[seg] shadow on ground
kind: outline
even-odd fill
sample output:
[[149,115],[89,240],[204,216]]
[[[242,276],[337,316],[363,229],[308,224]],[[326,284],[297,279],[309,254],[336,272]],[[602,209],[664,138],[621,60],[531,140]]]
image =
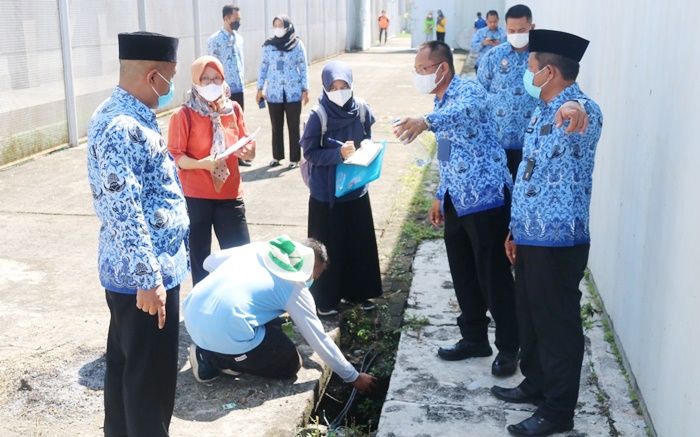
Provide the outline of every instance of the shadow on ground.
[[[198,383],[193,377],[189,363],[189,348],[191,340],[182,321],[180,329],[178,360],[180,370],[178,376],[174,416],[184,420],[205,422],[214,421],[226,415],[233,410],[241,410],[254,408],[274,399],[289,397],[315,389],[318,384],[317,379],[300,382],[300,378],[284,380],[275,380],[248,375],[242,375],[235,377],[224,375],[207,384]],[[106,369],[105,355],[103,353],[100,357],[85,364],[78,370],[78,383],[90,390],[101,392],[104,388],[104,377]],[[311,351],[305,343],[296,342],[302,359],[302,372],[310,370],[322,373],[323,369],[321,365],[310,358]]]

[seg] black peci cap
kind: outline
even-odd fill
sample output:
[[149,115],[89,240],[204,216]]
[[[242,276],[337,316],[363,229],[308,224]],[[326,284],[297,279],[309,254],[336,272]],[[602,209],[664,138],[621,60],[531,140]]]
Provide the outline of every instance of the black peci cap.
[[159,61],[177,63],[177,57],[178,39],[156,33],[148,32],[135,32],[131,33],[118,33],[119,57],[120,60],[138,60]]
[[551,30],[531,30],[529,33],[529,51],[534,52],[553,53],[567,58],[580,63],[590,41],[569,33]]

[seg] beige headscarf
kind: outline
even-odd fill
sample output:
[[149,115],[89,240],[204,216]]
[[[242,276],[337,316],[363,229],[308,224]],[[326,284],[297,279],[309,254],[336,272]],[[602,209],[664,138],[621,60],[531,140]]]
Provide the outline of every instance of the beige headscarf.
[[[201,77],[207,67],[212,67],[223,77],[225,77],[223,66],[219,60],[212,56],[203,56],[196,59],[192,64],[192,81],[193,85],[190,91],[188,91],[184,105],[199,114],[210,118],[212,123],[212,141],[211,154],[219,154],[224,152],[226,148],[224,131],[221,121],[220,116],[230,114],[233,110],[233,106],[229,98],[230,90],[225,81],[223,83],[224,87],[222,96],[216,102],[210,102],[200,96],[196,89],[195,85],[201,85]],[[230,174],[226,160],[221,160],[217,164],[212,172],[212,179],[216,192],[219,192]]]

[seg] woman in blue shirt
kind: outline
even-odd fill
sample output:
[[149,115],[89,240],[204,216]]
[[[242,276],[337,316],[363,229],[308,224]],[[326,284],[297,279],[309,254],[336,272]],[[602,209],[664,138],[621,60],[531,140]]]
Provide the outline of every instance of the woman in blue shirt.
[[[369,196],[365,185],[339,198],[335,198],[335,184],[336,166],[352,155],[362,140],[371,138],[371,125],[376,121],[366,105],[353,97],[352,84],[352,72],[347,64],[334,60],[325,66],[322,73],[324,92],[319,101],[319,109],[311,111],[301,142],[308,165],[308,182],[310,193],[308,219],[308,235],[326,245],[331,262],[324,275],[316,280],[310,289],[316,303],[319,316],[337,315],[337,306],[341,299],[358,303],[367,311],[375,307],[368,299],[381,295],[382,291],[377,246]],[[324,111],[327,117],[324,135],[318,111]]]
[[295,29],[289,17],[282,15],[274,18],[273,23],[273,30],[274,36],[266,40],[263,46],[262,60],[258,77],[256,101],[260,104],[263,100],[267,100],[272,128],[272,136],[273,158],[269,165],[273,167],[279,166],[281,160],[285,158],[284,149],[283,132],[284,118],[286,114],[290,146],[290,161],[289,168],[297,168],[300,160],[300,148],[299,143],[301,106],[308,103],[308,77],[306,51],[302,42],[295,34]]

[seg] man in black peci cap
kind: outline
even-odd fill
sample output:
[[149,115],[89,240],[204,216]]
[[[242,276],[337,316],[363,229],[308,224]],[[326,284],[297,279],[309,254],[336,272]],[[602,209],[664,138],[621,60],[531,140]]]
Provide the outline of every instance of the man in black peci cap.
[[174,93],[173,79],[176,69],[178,39],[153,33],[138,32],[119,34],[120,79],[111,96],[96,109],[88,129],[88,175],[95,211],[101,223],[99,239],[98,270],[111,316],[107,340],[104,397],[105,415],[104,436],[167,436],[174,405],[177,372],[179,323],[179,287],[189,270],[187,247],[189,223],[184,197],[177,177],[175,165],[162,137],[153,108],[167,106]]
[[[525,132],[522,162],[519,166],[513,191],[510,228],[511,232],[505,243],[506,254],[515,268],[516,309],[520,336],[521,358],[520,366],[525,379],[519,386],[510,389],[494,386],[491,391],[495,397],[508,402],[538,404],[533,416],[507,428],[511,434],[521,436],[544,436],[573,429],[574,411],[577,403],[584,350],[584,338],[580,315],[580,292],[578,287],[586,268],[590,244],[589,213],[595,150],[602,129],[602,116],[599,106],[582,92],[576,82],[580,61],[588,45],[588,41],[572,34],[548,30],[534,30],[529,33],[530,54],[523,81],[526,91],[540,101]],[[589,124],[585,132],[566,134],[567,123],[559,125],[554,114],[562,102],[577,100],[588,114]]]

